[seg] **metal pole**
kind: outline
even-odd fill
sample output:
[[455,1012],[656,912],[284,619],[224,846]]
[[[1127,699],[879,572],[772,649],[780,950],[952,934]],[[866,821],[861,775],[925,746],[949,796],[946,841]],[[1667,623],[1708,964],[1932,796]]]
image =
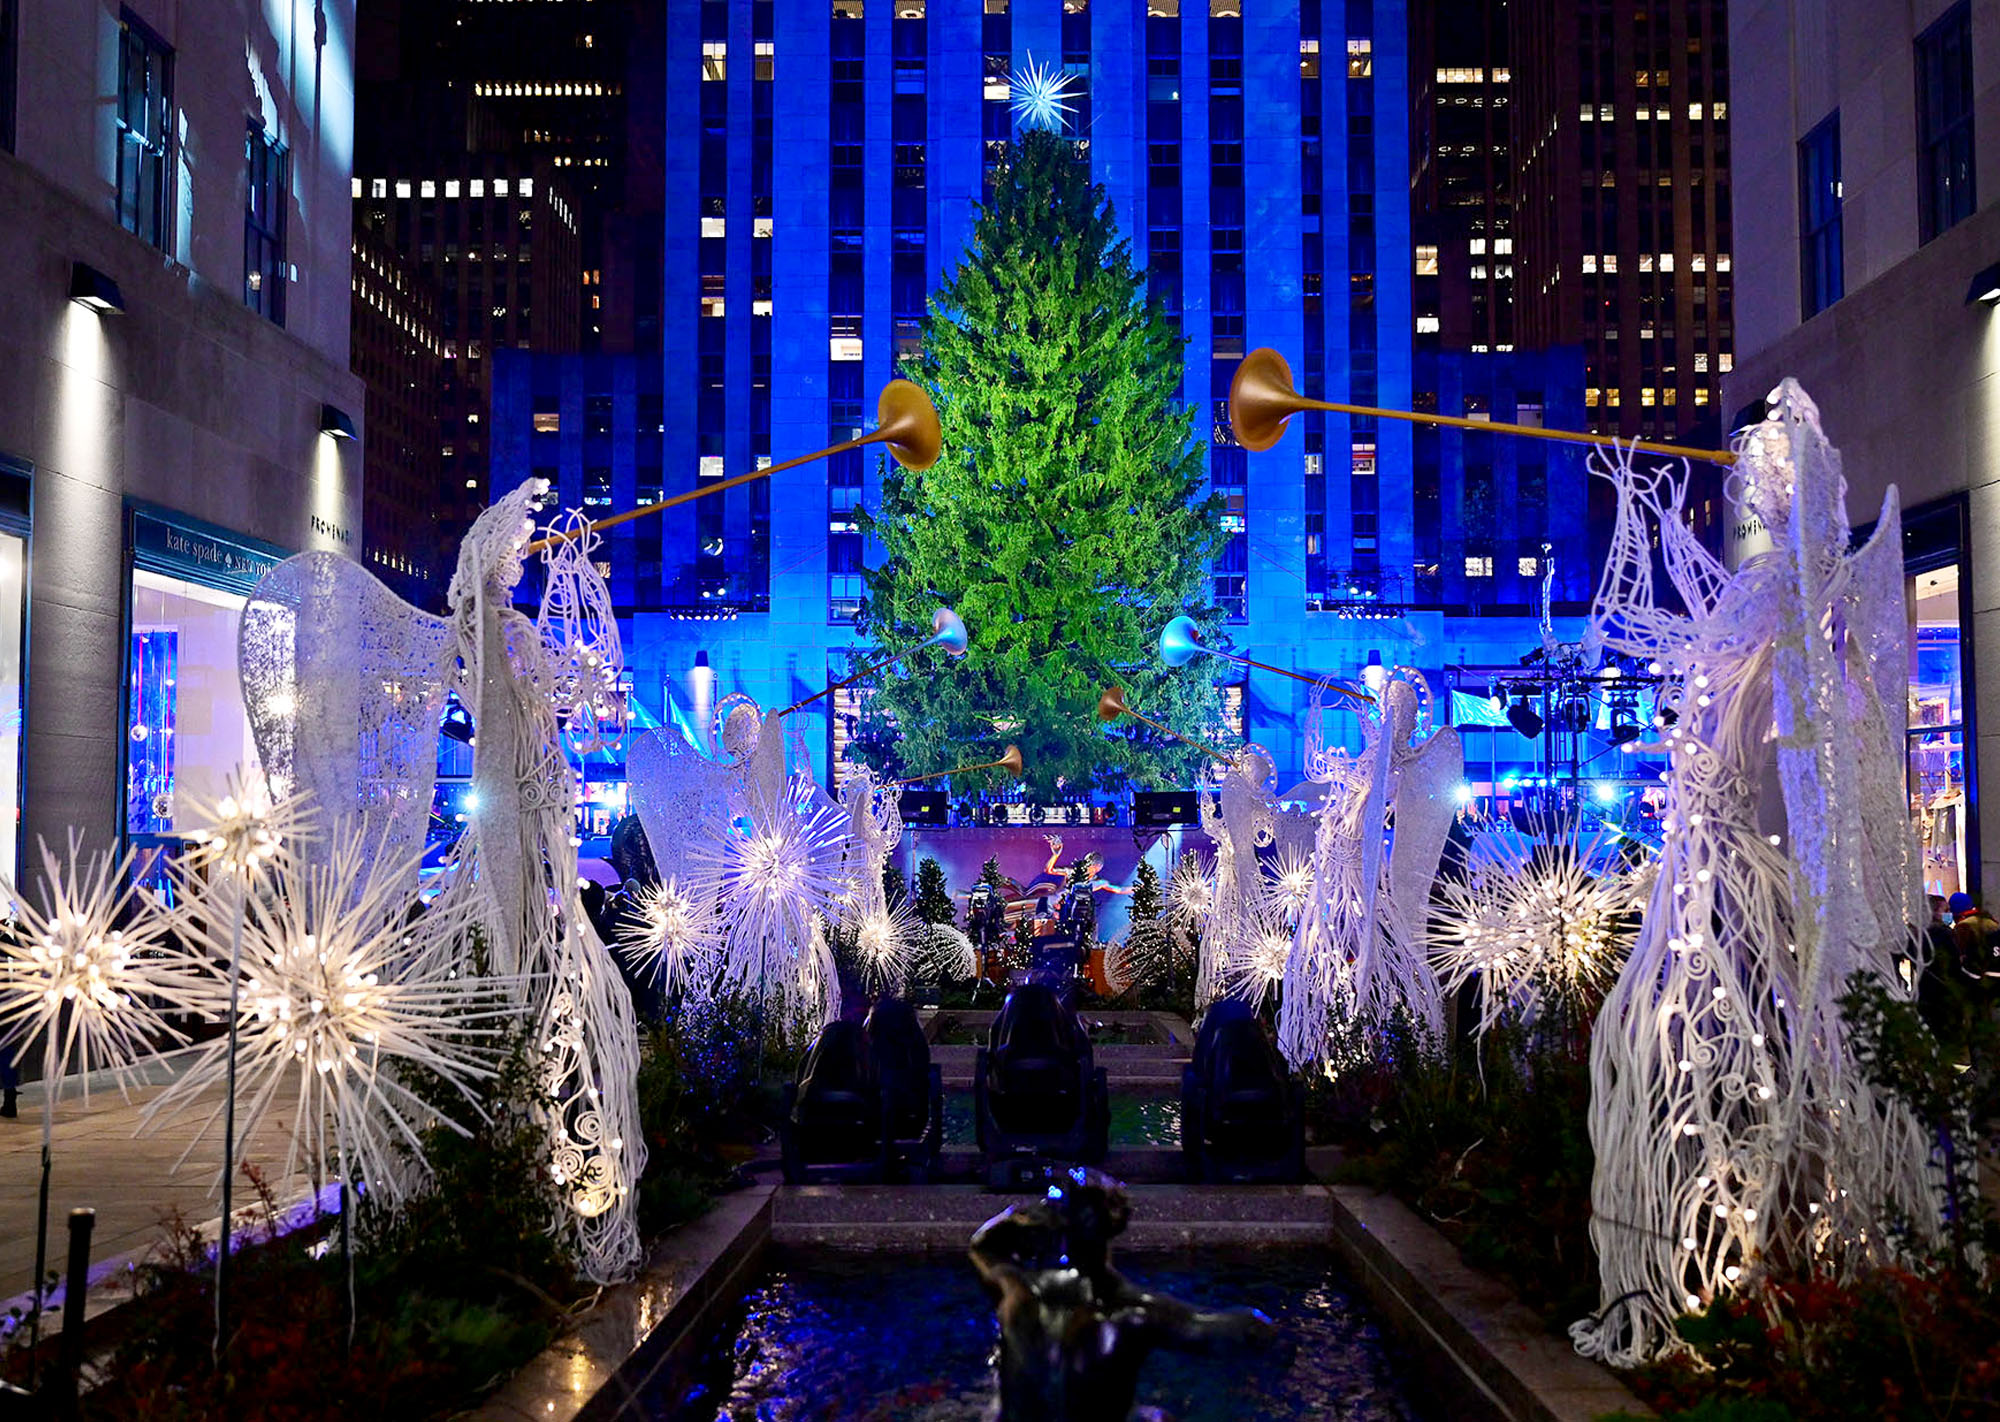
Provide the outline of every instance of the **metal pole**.
[[[36,1386],[39,1363],[39,1348],[41,1313],[47,1297],[45,1285],[48,1208],[51,1172],[51,1151],[46,1137],[41,1150],[33,1304],[30,1319],[29,1370],[28,1385],[31,1391]],[[45,1081],[45,1090],[53,1092],[55,1083]]]
[[80,1373],[84,1358],[84,1328],[92,1236],[94,1227],[94,1209],[76,1207],[69,1214],[69,1245],[60,1352],[60,1365],[55,1383],[57,1412],[68,1419],[77,1416]]
[[225,1338],[228,1260],[233,1240],[232,1186],[236,1147],[235,1114],[237,1082],[238,1015],[241,947],[243,927],[245,886],[239,877],[236,887],[229,984],[229,1004],[224,1131],[224,1152],[220,1227],[217,1245],[212,1356],[219,1361]]

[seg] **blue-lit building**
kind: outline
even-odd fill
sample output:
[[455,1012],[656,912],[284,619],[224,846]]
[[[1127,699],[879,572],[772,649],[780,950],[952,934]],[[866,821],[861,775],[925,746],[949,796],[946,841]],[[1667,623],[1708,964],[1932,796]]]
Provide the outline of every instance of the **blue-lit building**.
[[[555,481],[565,506],[619,510],[843,440],[872,425],[875,397],[916,343],[927,294],[960,258],[985,188],[1015,132],[1009,77],[1037,63],[1071,76],[1070,135],[1187,340],[1183,396],[1204,411],[1212,484],[1227,497],[1227,543],[1212,572],[1235,646],[1273,665],[1353,674],[1372,655],[1425,668],[1510,662],[1532,641],[1543,542],[1583,548],[1582,461],[1553,444],[1519,457],[1494,436],[1417,432],[1405,422],[1309,414],[1274,450],[1253,456],[1229,439],[1225,397],[1237,361],[1263,344],[1285,352],[1305,393],[1349,404],[1518,417],[1581,425],[1581,379],[1562,355],[1435,357],[1422,385],[1413,379],[1406,13],[1402,4],[1289,0],[668,0],[662,358],[496,353],[491,431],[496,490],[534,473]],[[798,700],[846,671],[867,549],[853,511],[877,496],[878,461],[852,453],[611,531],[605,547],[638,697],[655,712],[702,698],[701,652],[720,696],[741,689],[768,706]],[[1296,771],[1301,684],[1259,671],[1243,689],[1244,730]],[[801,722],[817,757],[834,755],[841,709],[820,703]],[[1558,563],[1557,603],[1572,609],[1588,596],[1590,572],[1581,556]]]

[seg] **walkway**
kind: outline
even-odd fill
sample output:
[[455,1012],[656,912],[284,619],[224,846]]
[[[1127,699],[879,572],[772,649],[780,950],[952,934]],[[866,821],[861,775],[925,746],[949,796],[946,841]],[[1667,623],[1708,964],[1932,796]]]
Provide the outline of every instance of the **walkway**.
[[[49,1249],[50,1267],[61,1268],[66,1247],[66,1219],[71,1207],[90,1207],[96,1210],[92,1255],[100,1267],[120,1258],[141,1261],[161,1236],[161,1220],[176,1208],[187,1220],[205,1223],[212,1239],[220,1202],[215,1192],[218,1143],[202,1147],[176,1172],[175,1163],[212,1108],[195,1109],[153,1134],[139,1135],[142,1110],[193,1056],[180,1051],[149,1065],[145,1084],[134,1087],[126,1100],[109,1079],[92,1079],[89,1104],[84,1104],[76,1077],[68,1080],[56,1107],[51,1175]],[[0,1304],[30,1290],[33,1284],[43,1085],[33,1081],[22,1088],[19,1119],[0,1120]],[[248,1147],[247,1158],[275,1170],[283,1164],[294,1096],[285,1096],[269,1114]],[[279,1198],[288,1202],[308,1186],[278,1189]],[[235,1203],[243,1204],[246,1185],[239,1175]]]

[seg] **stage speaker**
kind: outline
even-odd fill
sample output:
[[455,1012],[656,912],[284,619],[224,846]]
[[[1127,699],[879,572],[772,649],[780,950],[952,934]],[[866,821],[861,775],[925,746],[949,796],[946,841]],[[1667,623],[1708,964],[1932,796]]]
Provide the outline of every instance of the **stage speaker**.
[[1156,828],[1180,825],[1195,825],[1200,822],[1196,793],[1184,792],[1137,792],[1134,797],[1133,813],[1135,826]]
[[902,821],[907,825],[942,826],[948,823],[947,793],[943,791],[921,791],[907,788],[902,794],[899,804]]

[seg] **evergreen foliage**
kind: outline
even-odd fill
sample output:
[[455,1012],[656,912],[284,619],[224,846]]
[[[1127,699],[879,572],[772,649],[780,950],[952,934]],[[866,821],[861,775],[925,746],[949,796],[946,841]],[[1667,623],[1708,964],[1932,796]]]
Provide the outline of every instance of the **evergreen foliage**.
[[881,871],[881,880],[885,904],[892,911],[906,899],[908,892],[908,887],[901,872],[891,859],[885,859]]
[[1108,775],[1159,786],[1189,782],[1199,753],[1127,724],[1108,734],[1093,714],[1102,687],[1119,681],[1138,710],[1194,737],[1220,721],[1220,697],[1206,677],[1163,668],[1154,650],[1160,626],[1183,610],[1212,623],[1207,562],[1219,544],[1220,500],[1205,493],[1204,459],[1191,410],[1175,399],[1184,343],[1145,288],[1107,202],[1062,138],[1029,130],[1014,149],[957,272],[932,296],[919,360],[905,373],[928,389],[940,415],[944,454],[927,472],[886,468],[880,509],[862,517],[884,556],[869,576],[861,629],[887,652],[920,643],[940,602],[957,608],[970,628],[970,655],[944,671],[921,659],[886,681],[871,702],[871,720],[896,726],[893,755],[912,774],[998,756],[1006,741],[1021,745],[1032,790],[1086,786]]
[[916,882],[916,901],[913,909],[919,920],[928,925],[951,925],[956,916],[942,868],[937,859],[927,856],[920,862]]
[[1141,858],[1138,867],[1131,902],[1128,908],[1129,921],[1136,927],[1140,923],[1157,921],[1163,909],[1163,889],[1158,871],[1149,859]]

